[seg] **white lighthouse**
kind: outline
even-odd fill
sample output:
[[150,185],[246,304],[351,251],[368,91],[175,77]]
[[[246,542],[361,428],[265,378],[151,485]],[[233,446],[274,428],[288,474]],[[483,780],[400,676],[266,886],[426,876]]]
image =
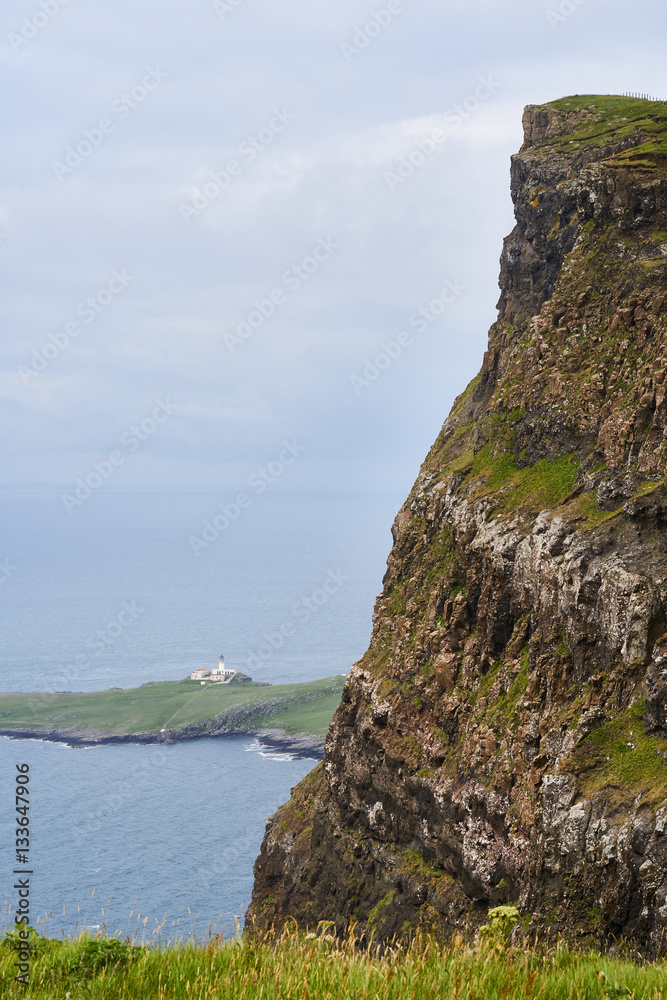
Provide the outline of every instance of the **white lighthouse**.
[[232,679],[235,675],[237,671],[226,668],[225,663],[224,654],[220,654],[218,668],[211,670],[210,680],[214,683],[222,683],[226,684],[230,683]]
[[229,684],[236,674],[235,670],[226,668],[225,663],[224,655],[220,654],[218,666],[210,671],[204,668],[200,668],[196,670],[190,675],[192,680],[199,680],[203,686],[205,683]]

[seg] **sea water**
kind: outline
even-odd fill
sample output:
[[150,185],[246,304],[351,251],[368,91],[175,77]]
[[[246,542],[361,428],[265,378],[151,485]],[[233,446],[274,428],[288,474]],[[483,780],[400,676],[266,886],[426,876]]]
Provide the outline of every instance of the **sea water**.
[[[388,531],[401,498],[386,495],[276,494],[258,498],[202,549],[193,542],[232,498],[205,492],[108,490],[67,514],[56,490],[0,490],[0,541],[2,637],[0,691],[97,690],[182,678],[197,666],[212,667],[223,652],[228,666],[270,683],[300,682],[347,672],[368,646],[374,598],[380,587],[391,539]],[[210,926],[229,933],[251,898],[253,868],[267,819],[316,762],[270,751],[250,737],[205,740],[161,746],[115,746],[79,749],[37,741],[0,740],[0,900],[13,905],[13,778],[17,762],[31,765],[32,913],[47,921],[50,934],[106,925],[108,931],[168,938],[206,935]]]

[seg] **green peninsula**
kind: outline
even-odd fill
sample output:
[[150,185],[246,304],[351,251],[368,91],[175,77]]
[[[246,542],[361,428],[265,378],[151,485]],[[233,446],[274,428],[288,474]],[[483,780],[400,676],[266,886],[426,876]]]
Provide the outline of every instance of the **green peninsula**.
[[271,686],[246,680],[242,683],[203,685],[188,678],[180,681],[151,682],[134,689],[116,689],[87,693],[12,693],[0,695],[0,734],[16,738],[38,738],[80,745],[133,742],[152,743],[231,735],[256,735],[285,748],[321,751],[323,740],[334,712],[339,703],[346,676],[339,675],[306,683]]

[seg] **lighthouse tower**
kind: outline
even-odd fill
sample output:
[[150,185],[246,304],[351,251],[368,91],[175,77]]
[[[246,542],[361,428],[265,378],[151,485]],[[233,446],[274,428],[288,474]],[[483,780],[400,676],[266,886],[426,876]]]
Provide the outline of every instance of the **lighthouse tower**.
[[230,683],[232,679],[235,675],[237,671],[226,668],[223,654],[221,654],[219,658],[219,665],[210,672],[210,681],[213,683]]

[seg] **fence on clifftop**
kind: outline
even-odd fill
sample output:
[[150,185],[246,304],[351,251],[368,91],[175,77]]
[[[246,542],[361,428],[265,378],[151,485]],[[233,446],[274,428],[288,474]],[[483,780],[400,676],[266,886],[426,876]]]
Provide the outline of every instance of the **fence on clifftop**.
[[627,92],[620,96],[633,98],[638,99],[644,99],[649,101],[665,103],[660,99],[656,98],[644,93]]

